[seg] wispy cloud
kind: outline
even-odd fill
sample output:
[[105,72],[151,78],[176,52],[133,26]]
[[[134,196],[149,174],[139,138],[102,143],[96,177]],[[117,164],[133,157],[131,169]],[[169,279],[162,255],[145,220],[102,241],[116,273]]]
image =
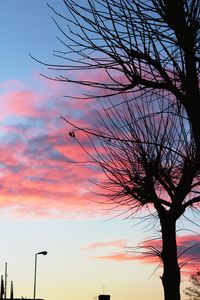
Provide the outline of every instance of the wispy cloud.
[[[91,257],[95,259],[117,261],[115,262],[130,261],[137,261],[146,264],[155,264],[159,265],[161,261],[159,254],[161,251],[161,240],[158,239],[154,240],[145,241],[136,247],[131,247],[131,242],[125,239],[121,239],[108,242],[97,242],[86,246],[85,249],[95,251],[100,248],[105,248],[102,250],[106,250],[106,254],[101,255],[95,255]],[[189,274],[198,268],[199,264],[200,256],[200,236],[196,235],[186,235],[184,236],[179,236],[177,239],[178,248],[179,264],[182,269],[184,274]],[[117,247],[117,250],[113,250],[113,249]],[[111,252],[109,249],[110,248],[112,248]]]
[[108,260],[115,261],[119,262],[130,261],[136,260],[134,256],[127,253],[119,253],[115,252],[117,253],[113,253],[109,255],[99,256],[93,258],[105,260]]
[[98,242],[87,245],[84,249],[87,250],[92,250],[100,248],[108,248],[112,247],[123,248],[127,246],[129,242],[127,239],[118,239],[120,240],[116,240],[107,242]]

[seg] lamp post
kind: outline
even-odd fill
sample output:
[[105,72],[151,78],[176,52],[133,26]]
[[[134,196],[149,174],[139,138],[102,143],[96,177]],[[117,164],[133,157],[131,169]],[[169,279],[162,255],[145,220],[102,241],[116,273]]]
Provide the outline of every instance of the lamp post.
[[34,278],[34,292],[33,299],[37,299],[35,298],[36,294],[36,279],[37,265],[37,255],[47,255],[47,251],[42,251],[35,254],[35,263]]

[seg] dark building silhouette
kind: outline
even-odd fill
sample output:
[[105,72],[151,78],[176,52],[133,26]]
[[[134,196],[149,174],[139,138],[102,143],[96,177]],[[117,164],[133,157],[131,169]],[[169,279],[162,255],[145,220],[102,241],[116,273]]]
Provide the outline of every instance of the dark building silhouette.
[[99,295],[98,298],[98,300],[110,300],[110,295]]

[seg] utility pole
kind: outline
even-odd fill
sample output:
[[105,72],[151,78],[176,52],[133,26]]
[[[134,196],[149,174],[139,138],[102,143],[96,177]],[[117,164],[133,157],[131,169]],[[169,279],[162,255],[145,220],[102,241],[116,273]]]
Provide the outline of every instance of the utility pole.
[[0,299],[3,299],[4,297],[4,282],[3,275],[1,275],[1,286],[0,295]]
[[11,285],[10,294],[10,299],[13,300],[14,295],[13,286],[13,281],[11,281]]
[[7,261],[5,264],[5,283],[4,294],[4,298],[7,299],[6,295],[7,289]]

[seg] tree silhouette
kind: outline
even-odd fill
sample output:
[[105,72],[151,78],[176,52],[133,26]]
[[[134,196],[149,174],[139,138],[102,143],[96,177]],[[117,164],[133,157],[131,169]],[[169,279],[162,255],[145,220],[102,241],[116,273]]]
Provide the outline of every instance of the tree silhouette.
[[189,299],[193,300],[197,300],[200,299],[200,271],[197,271],[197,272],[191,275],[190,277],[190,281],[192,285],[188,287],[184,290],[185,294],[189,296]]
[[[66,27],[60,25],[56,18],[53,18],[63,36],[59,39],[65,50],[55,51],[54,55],[58,57],[61,63],[55,64],[45,64],[50,68],[57,71],[58,75],[52,79],[62,82],[68,82],[93,87],[95,95],[89,94],[90,97],[114,96],[123,92],[137,94],[138,90],[156,95],[165,90],[177,105],[184,106],[191,124],[196,146],[200,150],[199,102],[200,98],[199,86],[200,64],[200,0],[149,0],[145,1],[139,0],[87,0],[83,2],[75,0],[63,0],[67,13],[57,11],[49,5],[55,15],[66,22]],[[101,78],[91,80],[77,79],[79,71],[87,71],[91,73],[96,70],[101,71]],[[99,87],[99,93],[96,92]]]
[[[187,208],[193,206],[197,208],[200,199],[198,189],[200,182],[200,173],[196,163],[196,149],[190,125],[184,109],[177,110],[176,106],[172,105],[171,100],[167,98],[151,101],[146,96],[134,101],[125,100],[118,107],[110,102],[110,106],[103,106],[99,114],[100,118],[100,126],[95,129],[84,129],[73,125],[76,129],[76,138],[79,142],[78,129],[88,134],[96,154],[92,154],[82,145],[92,161],[102,170],[105,176],[105,183],[96,183],[103,191],[98,195],[107,197],[103,203],[113,204],[115,208],[122,207],[132,216],[143,208],[149,219],[157,217],[160,223],[162,243],[162,250],[159,255],[163,265],[162,283],[164,288],[165,299],[180,299],[180,268],[178,260],[176,237],[176,222],[184,213]],[[72,125],[67,119],[68,124]]]
[[[88,0],[84,1],[72,0],[62,0],[68,13],[60,12],[50,6],[55,15],[54,21],[62,34],[62,38],[58,38],[65,49],[53,53],[62,63],[54,64],[41,62],[56,72],[57,76],[49,78],[60,82],[71,83],[91,87],[89,94],[83,94],[83,98],[112,98],[110,109],[104,109],[105,116],[101,120],[104,129],[94,130],[81,129],[86,133],[98,139],[97,146],[93,144],[96,154],[93,158],[95,163],[100,166],[108,180],[103,187],[110,201],[118,206],[123,206],[133,214],[142,207],[146,207],[152,217],[152,211],[156,213],[160,221],[162,240],[162,250],[160,257],[163,263],[162,283],[164,288],[165,300],[180,300],[180,270],[177,257],[176,232],[176,221],[183,215],[186,208],[199,205],[200,199],[198,195],[200,158],[199,85],[200,61],[200,0],[131,0]],[[89,80],[79,78],[81,71],[89,73],[93,79]],[[77,140],[77,133],[70,131],[69,136]],[[104,149],[103,153],[98,151],[98,142]],[[96,70],[101,76],[96,78],[92,76]],[[57,17],[61,18],[67,25],[58,21]],[[121,103],[116,100],[123,95]]]

